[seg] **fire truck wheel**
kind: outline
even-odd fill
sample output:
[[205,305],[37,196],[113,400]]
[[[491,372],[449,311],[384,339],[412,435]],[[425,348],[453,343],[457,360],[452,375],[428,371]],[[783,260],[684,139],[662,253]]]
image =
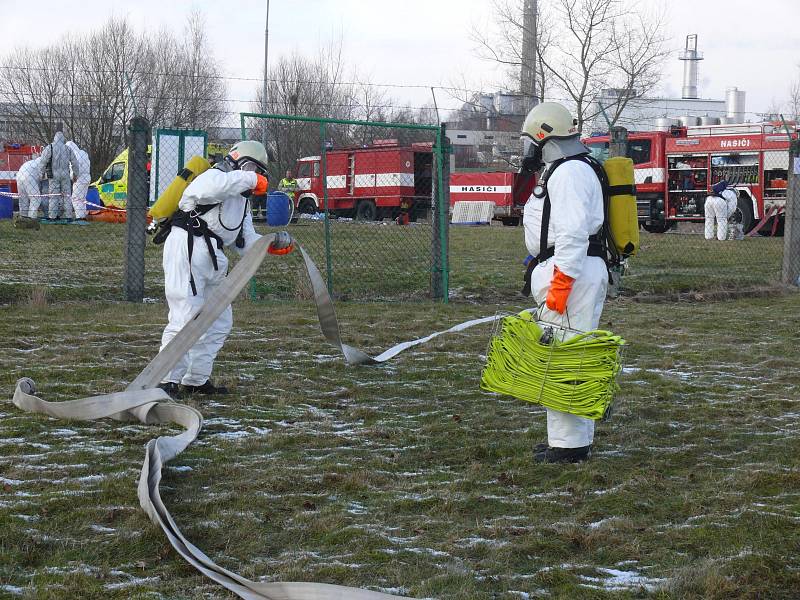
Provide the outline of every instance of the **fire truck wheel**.
[[665,221],[653,221],[645,222],[641,225],[647,232],[652,233],[664,233],[673,227],[674,227],[675,223],[673,222],[669,222]]
[[504,226],[518,226],[520,222],[520,221],[519,217],[503,217],[502,222]]
[[356,211],[356,219],[360,221],[374,221],[377,216],[377,208],[373,200],[363,200],[358,203]]
[[731,220],[736,223],[741,223],[743,231],[746,234],[750,232],[756,224],[751,199],[746,193],[740,193],[737,202],[737,209],[732,216]]
[[300,201],[298,208],[298,212],[305,214],[313,214],[317,212],[316,207],[312,199],[308,198],[305,198]]

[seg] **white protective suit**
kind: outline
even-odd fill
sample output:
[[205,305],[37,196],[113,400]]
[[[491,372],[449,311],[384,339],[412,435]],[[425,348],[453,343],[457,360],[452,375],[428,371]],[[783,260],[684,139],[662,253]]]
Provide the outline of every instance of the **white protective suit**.
[[37,218],[38,214],[38,210],[41,202],[41,181],[44,176],[47,164],[50,159],[51,153],[51,149],[47,145],[39,157],[30,160],[24,163],[18,170],[15,178],[19,196],[19,214],[23,216],[28,216],[32,218]]
[[714,223],[716,218],[716,234],[718,240],[723,241],[727,239],[728,231],[728,220],[736,210],[737,206],[737,196],[734,190],[727,188],[719,196],[711,195],[707,196],[704,204],[705,216],[705,239],[709,240],[714,238]]
[[[555,255],[534,268],[531,278],[531,293],[537,304],[542,306],[541,320],[583,331],[595,330],[599,324],[608,285],[608,271],[602,258],[587,256],[588,238],[600,231],[604,220],[602,187],[592,167],[578,160],[571,160],[560,164],[546,183],[551,205],[551,211],[548,236],[548,246],[555,246]],[[594,420],[547,408],[548,445],[552,448],[578,448],[593,444]],[[531,195],[524,208],[523,220],[526,245],[529,253],[535,256],[539,253],[541,224],[544,199]],[[565,274],[575,279],[567,303],[567,309],[564,315],[548,309],[545,304],[555,265]]]
[[86,207],[86,197],[91,179],[91,165],[88,153],[77,146],[74,141],[70,141],[65,144],[70,152],[72,157],[73,173],[75,179],[72,189],[71,202],[76,219],[85,219],[87,214]]
[[[194,278],[197,294],[193,295],[190,283],[190,270],[186,230],[173,226],[164,244],[163,265],[165,280],[165,293],[169,307],[168,323],[163,333],[161,349],[176,335],[207,297],[226,278],[228,261],[224,253],[213,244],[219,268],[215,271],[204,238],[195,237],[191,265],[191,274]],[[225,247],[233,247],[240,255],[261,236],[254,231],[248,200],[240,194],[254,188],[257,183],[256,173],[236,170],[226,173],[213,168],[198,176],[186,189],[179,203],[179,210],[190,212],[201,205],[220,204],[200,217],[207,223],[210,230],[221,238]],[[232,310],[230,305],[168,375],[165,381],[195,386],[203,385],[210,378],[215,358],[225,341],[232,327]],[[245,245],[241,250],[234,245],[244,213],[242,229]]]
[[[50,219],[57,219],[63,205],[64,217],[70,219],[74,217],[74,213],[71,200],[71,189],[70,166],[72,162],[72,156],[65,143],[64,134],[59,131],[55,133],[51,148],[52,155],[51,159],[52,177],[49,182],[49,194],[57,194],[49,198],[48,215]],[[73,170],[78,170],[73,164]]]

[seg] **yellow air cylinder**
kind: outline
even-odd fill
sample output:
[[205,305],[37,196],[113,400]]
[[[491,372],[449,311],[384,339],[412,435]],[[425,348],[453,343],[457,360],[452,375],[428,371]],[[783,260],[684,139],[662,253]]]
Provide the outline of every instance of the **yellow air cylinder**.
[[623,157],[608,158],[603,164],[610,186],[609,225],[614,244],[619,254],[625,257],[634,255],[639,248],[639,230],[635,190],[633,161],[629,158]]
[[210,164],[207,159],[199,155],[192,157],[181,171],[158,198],[149,211],[149,215],[154,219],[158,221],[170,217],[178,209],[178,205],[183,193],[188,186],[196,177],[210,168]]

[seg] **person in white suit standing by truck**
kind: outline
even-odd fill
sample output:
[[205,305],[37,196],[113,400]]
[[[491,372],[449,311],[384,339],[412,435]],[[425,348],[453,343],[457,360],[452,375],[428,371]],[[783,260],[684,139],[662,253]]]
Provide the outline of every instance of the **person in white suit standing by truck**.
[[704,231],[705,239],[710,240],[714,238],[715,228],[715,220],[716,222],[716,236],[718,240],[723,241],[727,239],[728,235],[728,219],[735,213],[737,206],[737,195],[734,190],[730,189],[726,180],[722,180],[712,186],[712,194],[706,197],[704,208],[705,216],[705,229]]

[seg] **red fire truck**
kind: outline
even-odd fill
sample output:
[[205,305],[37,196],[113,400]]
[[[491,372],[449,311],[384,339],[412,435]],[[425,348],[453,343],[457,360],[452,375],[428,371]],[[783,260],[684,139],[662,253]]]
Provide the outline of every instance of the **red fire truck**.
[[33,158],[40,155],[42,148],[41,146],[7,143],[0,142],[0,192],[5,191],[14,193],[18,192],[15,178],[18,170],[22,164]]
[[451,210],[457,201],[494,201],[494,220],[500,220],[505,225],[515,226],[520,224],[525,203],[530,193],[530,189],[524,190],[517,190],[516,199],[514,194],[515,184],[519,177],[518,173],[496,171],[498,172],[455,172],[450,174],[450,198]]
[[[359,220],[380,220],[386,217],[396,218],[401,212],[406,212],[412,221],[430,210],[432,191],[432,143],[415,143],[401,148],[397,140],[376,140],[371,146],[367,147],[332,150],[326,153],[326,178],[328,211],[336,216],[353,217]],[[297,191],[295,195],[296,210],[301,213],[312,213],[324,210],[324,193],[321,156],[308,156],[297,160],[296,168]]]
[[[758,233],[765,235],[782,234],[785,207],[789,141],[788,135],[774,123],[673,127],[667,132],[633,132],[628,135],[628,155],[634,161],[639,221],[647,231],[662,233],[673,227],[679,222],[700,222],[704,220],[704,201],[714,184],[723,178],[736,189],[739,199],[736,220],[741,220],[745,233],[758,226]],[[608,156],[609,139],[607,135],[583,139],[595,157],[602,161]],[[796,131],[791,130],[792,137],[797,137]]]

